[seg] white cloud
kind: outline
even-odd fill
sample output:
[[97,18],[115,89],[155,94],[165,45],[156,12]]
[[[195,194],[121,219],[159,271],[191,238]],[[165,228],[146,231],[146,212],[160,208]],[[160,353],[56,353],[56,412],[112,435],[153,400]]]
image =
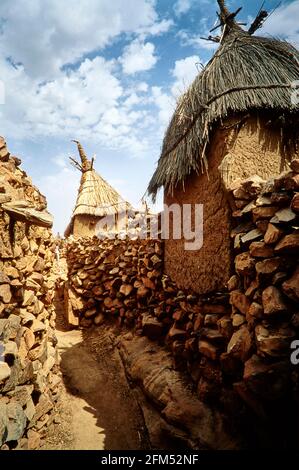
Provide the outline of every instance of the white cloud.
[[174,83],[171,90],[173,95],[177,97],[181,95],[189,86],[193,81],[199,72],[198,65],[202,62],[198,56],[194,55],[195,56],[190,56],[184,59],[176,61],[172,74],[175,79]]
[[124,73],[129,75],[134,74],[138,72],[150,70],[156,64],[158,59],[155,55],[155,45],[149,42],[144,43],[137,39],[125,48],[123,55],[120,59],[120,62],[122,65]]
[[159,34],[170,27],[170,23],[165,20],[160,22],[152,0],[113,0],[79,0],[18,0],[1,0],[0,9],[0,18],[4,19],[3,28],[4,33],[1,39],[0,51],[7,57],[11,57],[15,63],[23,63],[27,74],[33,77],[56,76],[62,66],[67,63],[74,63],[88,53],[103,48],[114,38],[122,33],[130,33],[142,30],[146,34]]
[[287,5],[283,5],[278,9],[275,12],[266,22],[260,34],[269,34],[273,36],[280,36],[287,39],[288,41],[292,42],[295,46],[299,47],[299,24],[298,20],[299,16],[299,0],[296,0],[291,3]]
[[174,8],[175,13],[177,16],[181,16],[183,14],[187,13],[190,9],[192,5],[192,1],[190,0],[179,0],[175,3]]
[[161,87],[154,86],[156,87],[152,87],[152,93],[153,101],[156,106],[159,110],[158,117],[159,117],[159,121],[162,127],[165,131],[165,127],[169,124],[170,119],[175,109],[175,101],[172,96],[164,92]]

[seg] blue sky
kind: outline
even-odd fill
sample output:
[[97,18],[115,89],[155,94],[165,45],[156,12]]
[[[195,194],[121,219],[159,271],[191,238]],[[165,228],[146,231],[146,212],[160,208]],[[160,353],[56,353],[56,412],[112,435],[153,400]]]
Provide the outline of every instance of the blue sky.
[[[214,45],[201,40],[199,36],[206,36],[216,20],[217,1],[210,0],[0,0],[0,80],[5,88],[5,103],[0,105],[0,134],[5,136],[11,153],[22,157],[23,166],[39,189],[47,196],[49,209],[55,217],[55,231],[63,232],[70,218],[75,201],[81,174],[70,166],[68,156],[76,156],[76,150],[70,139],[80,139],[90,157],[96,154],[96,168],[124,197],[137,207],[145,191],[158,159],[164,132],[180,95],[189,85],[213,53]],[[284,2],[265,24],[262,34],[286,38],[298,47],[299,43],[299,0]],[[244,6],[239,19],[250,22],[260,8],[261,0],[230,0],[227,4],[231,10]],[[266,0],[266,6],[269,11],[277,5],[278,0]]]

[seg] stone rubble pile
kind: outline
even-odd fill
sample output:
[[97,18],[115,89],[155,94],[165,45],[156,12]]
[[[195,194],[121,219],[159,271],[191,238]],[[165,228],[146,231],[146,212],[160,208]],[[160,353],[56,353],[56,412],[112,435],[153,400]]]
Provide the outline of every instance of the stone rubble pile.
[[58,357],[56,352],[55,323],[55,313],[53,305],[55,282],[51,274],[53,259],[54,243],[50,230],[52,219],[46,208],[46,200],[32,184],[26,174],[20,167],[21,161],[8,152],[4,139],[0,137],[0,449],[35,449],[39,447],[41,438],[52,418],[51,414],[57,397],[60,380],[57,370]]
[[[134,329],[135,333],[167,345],[173,356],[175,369],[187,372],[191,378],[200,400],[217,407],[221,412],[239,422],[249,413],[253,413],[257,421],[253,426],[268,426],[263,438],[270,432],[279,433],[268,416],[275,416],[282,420],[280,430],[284,439],[289,439],[282,433],[287,421],[292,422],[298,395],[298,371],[290,362],[292,341],[299,338],[299,160],[294,160],[291,165],[291,171],[267,183],[256,176],[244,181],[237,181],[228,195],[232,207],[234,224],[231,233],[233,248],[232,275],[226,292],[216,292],[203,296],[177,290],[176,286],[163,272],[163,243],[156,240],[113,240],[83,239],[68,241],[67,258],[69,270],[69,283],[66,289],[69,323],[82,326],[101,325],[106,319],[117,318],[118,323]],[[279,406],[280,412],[273,412]]]

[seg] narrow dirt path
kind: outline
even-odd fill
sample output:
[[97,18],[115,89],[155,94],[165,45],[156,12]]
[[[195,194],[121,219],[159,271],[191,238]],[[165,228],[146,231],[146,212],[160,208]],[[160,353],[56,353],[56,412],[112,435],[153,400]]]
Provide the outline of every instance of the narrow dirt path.
[[96,328],[89,330],[69,330],[65,325],[63,315],[63,305],[59,300],[56,304],[57,316],[57,327],[56,334],[58,341],[58,347],[61,358],[61,368],[64,383],[58,407],[59,417],[49,430],[42,449],[107,450],[131,450],[148,448],[147,439],[142,415],[133,392],[128,385],[117,349],[113,344],[115,339],[110,329]]

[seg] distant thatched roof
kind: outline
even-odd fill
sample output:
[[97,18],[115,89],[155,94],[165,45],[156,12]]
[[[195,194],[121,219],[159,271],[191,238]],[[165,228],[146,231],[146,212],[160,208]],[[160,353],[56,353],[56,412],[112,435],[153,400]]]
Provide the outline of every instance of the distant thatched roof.
[[194,171],[198,173],[204,171],[207,166],[205,151],[214,125],[222,119],[229,115],[256,110],[274,110],[284,113],[298,113],[298,107],[293,106],[291,100],[292,82],[299,80],[299,52],[291,45],[283,41],[260,37],[254,37],[242,29],[235,23],[230,23],[224,31],[221,45],[213,57],[204,69],[197,77],[186,93],[180,99],[165,136],[161,154],[157,168],[149,184],[148,193],[155,198],[158,189],[163,186],[167,192],[172,192],[177,185],[184,182],[188,175]]
[[[73,227],[74,217],[78,215],[86,215],[98,217],[103,217],[133,210],[132,206],[122,198],[118,192],[93,169],[93,163],[88,160],[85,153],[82,160],[83,151],[84,152],[80,143],[76,142],[77,143],[82,165],[81,166],[82,175],[75,207],[70,224],[68,226],[65,232],[66,237],[72,233]],[[72,159],[78,167],[80,165]]]

